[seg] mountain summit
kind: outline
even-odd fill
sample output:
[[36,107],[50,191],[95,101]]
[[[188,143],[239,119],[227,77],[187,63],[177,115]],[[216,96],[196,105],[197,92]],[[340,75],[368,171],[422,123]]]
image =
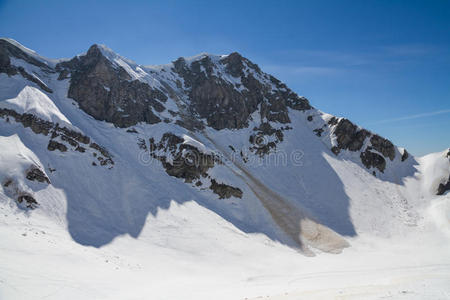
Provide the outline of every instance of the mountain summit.
[[[72,238],[79,244],[100,247],[109,243],[118,236],[126,233],[138,239],[149,215],[157,216],[158,211],[168,209],[173,201],[180,204],[194,201],[246,233],[262,233],[270,239],[301,250],[304,254],[313,255],[322,252],[338,253],[351,245],[350,240],[364,233],[385,237],[413,230],[420,220],[424,201],[436,194],[444,194],[449,188],[449,155],[446,151],[427,159],[414,157],[388,140],[345,119],[324,113],[313,107],[305,97],[299,96],[276,78],[264,72],[254,63],[236,52],[226,55],[203,54],[190,58],[181,57],[169,64],[158,66],[142,66],[124,58],[102,45],[92,45],[86,53],[67,60],[49,60],[10,39],[0,39],[0,134],[2,138],[0,193],[6,202],[16,203],[26,214],[25,219],[41,214],[67,227]],[[426,172],[427,168],[439,168],[440,172]]]

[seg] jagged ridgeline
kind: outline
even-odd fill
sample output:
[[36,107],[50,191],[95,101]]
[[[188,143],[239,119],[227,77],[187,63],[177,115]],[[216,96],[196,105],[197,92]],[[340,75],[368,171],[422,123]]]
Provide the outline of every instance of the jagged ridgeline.
[[85,111],[97,119],[114,123],[117,127],[128,127],[141,122],[152,124],[162,121],[160,114],[166,109],[164,105],[169,97],[179,98],[187,105],[186,110],[193,118],[206,119],[206,124],[198,123],[199,127],[205,125],[218,129],[230,129],[247,127],[251,114],[259,110],[262,119],[273,122],[290,123],[288,108],[299,110],[306,110],[311,108],[307,100],[294,93],[275,78],[262,72],[259,67],[237,53],[222,57],[201,54],[197,59],[188,62],[183,58],[176,59],[171,66],[160,68],[158,74],[153,70],[145,70],[139,67],[130,75],[121,63],[111,59],[109,50],[94,44],[85,55],[76,57],[69,61],[57,64],[55,70],[60,73],[59,80],[70,78],[69,97],[75,99]]
[[[104,46],[93,45],[87,53],[56,65],[55,71],[59,73],[58,80],[70,79],[68,97],[77,101],[81,108],[96,119],[110,122],[119,127],[129,127],[141,122],[152,124],[161,122],[172,123],[194,130],[200,130],[207,126],[217,129],[239,129],[248,127],[256,112],[260,125],[254,127],[254,133],[248,137],[252,146],[250,150],[260,155],[264,155],[276,149],[276,144],[283,140],[283,131],[290,129],[289,109],[305,112],[312,111],[306,118],[310,121],[315,113],[307,99],[299,96],[274,77],[261,71],[258,66],[235,52],[225,56],[201,55],[190,59],[180,58],[169,65],[156,68],[145,68],[118,56]],[[336,137],[337,144],[330,148],[335,155],[339,154],[340,150],[361,151],[360,160],[368,169],[375,168],[383,173],[386,166],[386,158],[393,161],[396,155],[395,147],[390,141],[357,126],[345,119],[333,118],[312,130],[320,137],[328,125],[330,133]],[[169,98],[178,100],[176,110],[168,110],[165,105]],[[404,161],[408,155],[405,149],[401,156]],[[273,123],[286,125],[273,128]],[[168,116],[162,115],[165,111],[169,112]],[[257,143],[258,140],[269,142]]]
[[[37,154],[24,162],[22,176],[0,178],[3,187],[18,203],[28,203],[27,208],[37,208],[42,200],[34,189],[46,189],[54,184],[66,191],[71,234],[82,243],[100,245],[123,233],[138,234],[147,214],[167,205],[166,201],[175,199],[181,202],[195,199],[242,229],[262,232],[276,240],[305,249],[309,246],[326,251],[338,252],[349,244],[342,237],[357,234],[350,213],[351,197],[347,193],[342,169],[351,170],[365,182],[375,179],[400,185],[406,176],[414,175],[416,160],[405,149],[396,147],[392,142],[345,119],[324,113],[313,107],[306,98],[298,95],[277,79],[261,70],[259,66],[236,52],[226,55],[203,54],[188,58],[179,58],[169,64],[156,66],[143,66],[120,56],[104,46],[92,45],[87,52],[70,59],[52,60],[42,57],[12,40],[0,38],[0,123],[3,137],[18,134],[21,147]],[[444,193],[449,187],[446,175],[433,182],[434,193]],[[101,227],[106,234],[99,238],[82,223],[89,222],[92,227]],[[399,215],[409,210],[409,203],[399,203]],[[113,210],[117,207],[130,208],[131,211]],[[130,225],[130,215],[136,220]],[[83,193],[90,197],[78,197]]]

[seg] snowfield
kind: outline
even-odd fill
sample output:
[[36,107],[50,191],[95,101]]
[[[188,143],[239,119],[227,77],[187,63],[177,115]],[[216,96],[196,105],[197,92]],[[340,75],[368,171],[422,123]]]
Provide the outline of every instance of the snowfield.
[[[329,150],[337,141],[327,128],[320,137],[312,131],[329,122],[332,116],[313,108],[308,112],[289,110],[292,130],[284,130],[284,141],[277,145],[278,152],[263,159],[249,152],[239,153],[239,149],[249,149],[251,131],[263,121],[255,112],[247,128],[214,130],[210,127],[194,132],[170,122],[162,122],[152,125],[140,123],[132,128],[116,128],[113,124],[96,120],[81,110],[75,100],[66,97],[70,81],[67,77],[58,81],[58,74],[45,72],[21,59],[12,62],[22,67],[54,92],[43,92],[37,83],[16,75],[0,74],[0,108],[20,114],[28,114],[89,138],[83,149],[76,148],[59,135],[53,140],[66,146],[65,151],[49,148],[50,134],[37,133],[13,117],[0,116],[0,299],[109,299],[282,300],[317,299],[450,299],[450,192],[436,196],[438,186],[445,183],[450,173],[448,150],[419,157],[401,159],[404,149],[395,147],[395,159],[387,160],[385,172],[366,168],[361,162],[358,152],[344,150],[337,156]],[[160,161],[151,158],[146,149],[149,139],[160,141],[167,131],[182,138],[182,145],[196,148],[203,155],[218,155],[224,161],[210,169],[199,185],[168,175]],[[122,67],[134,79],[158,88],[165,79],[177,80],[169,65],[145,67],[128,60],[101,45],[101,51],[117,68]],[[209,189],[213,179],[240,190],[244,196],[221,199]],[[173,121],[183,119],[184,95],[174,95],[168,98],[161,116],[170,117],[169,109],[178,112]],[[27,54],[53,68],[57,61],[44,58],[14,41],[8,40]],[[38,204],[34,210],[16,203],[19,194],[30,195]],[[50,181],[33,181],[27,178],[31,167],[38,168]],[[241,82],[222,67],[214,70],[234,85]],[[185,59],[190,64],[207,54]],[[100,160],[101,155],[110,157],[113,163]],[[214,62],[225,56],[211,56]],[[282,125],[272,122],[275,129]]]
[[275,242],[260,234],[246,234],[219,216],[192,201],[182,205],[172,202],[168,210],[160,210],[155,217],[149,216],[143,230],[137,239],[127,236],[119,236],[111,243],[100,248],[84,247],[74,242],[63,226],[58,226],[46,217],[36,214],[30,219],[3,198],[0,211],[2,215],[0,230],[0,299],[7,299],[157,299],[385,299],[448,299],[450,295],[448,283],[450,279],[450,251],[448,217],[450,213],[450,198],[447,194],[444,198],[435,199],[421,224],[409,235],[383,239],[367,235],[350,240],[352,246],[339,255],[324,254],[314,257],[307,257],[288,247]]
[[70,121],[63,115],[55,105],[48,97],[48,96],[35,87],[26,86],[18,95],[16,98],[10,99],[0,102],[0,107],[10,109],[15,111],[21,114],[26,113],[32,114],[44,120],[52,122],[60,123],[63,125],[71,125]]

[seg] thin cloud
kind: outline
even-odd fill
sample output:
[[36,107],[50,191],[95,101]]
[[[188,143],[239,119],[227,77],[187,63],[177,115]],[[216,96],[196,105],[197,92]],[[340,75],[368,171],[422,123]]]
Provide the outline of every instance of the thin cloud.
[[335,75],[341,73],[343,70],[336,68],[323,67],[315,66],[294,66],[272,65],[263,66],[264,71],[271,73],[276,73],[293,75],[310,76],[326,76]]
[[441,110],[437,111],[424,113],[411,115],[402,117],[389,119],[381,120],[374,122],[370,123],[370,125],[375,124],[379,124],[395,122],[407,120],[415,119],[433,116],[437,115],[446,114],[450,113],[450,109],[444,109],[446,110]]
[[439,51],[439,48],[435,46],[431,45],[416,45],[412,44],[414,45],[393,45],[381,47],[381,49],[385,51],[386,53],[387,54],[395,56],[421,56],[425,55],[434,54]]
[[306,62],[310,63],[336,67],[337,68],[353,68],[364,67],[369,65],[392,64],[397,62],[403,63],[407,60],[415,61],[423,59],[425,57],[436,56],[436,54],[443,53],[444,50],[437,46],[424,44],[397,44],[393,45],[384,45],[367,49],[362,49],[351,51],[333,51],[317,49],[313,50],[307,49],[289,49],[279,51],[283,57],[288,58],[299,63]]
[[321,67],[309,66],[311,67],[296,67],[291,70],[295,74],[318,75],[331,75],[335,74],[339,72],[339,70],[335,68]]
[[366,53],[332,51],[324,50],[314,50],[296,49],[294,50],[282,50],[281,54],[288,57],[294,58],[301,61],[312,61],[310,60],[319,61],[325,64],[330,64],[334,65],[336,64],[346,66],[357,66],[368,65],[374,62],[367,56],[370,56]]

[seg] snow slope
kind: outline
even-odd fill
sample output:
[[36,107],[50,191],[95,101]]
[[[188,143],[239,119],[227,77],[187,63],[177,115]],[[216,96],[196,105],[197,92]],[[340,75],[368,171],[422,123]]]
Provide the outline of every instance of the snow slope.
[[[44,171],[43,165],[33,152],[25,146],[23,144],[17,135],[13,135],[8,137],[0,136],[0,145],[2,145],[2,150],[0,153],[0,164],[1,168],[0,173],[0,177],[2,181],[1,191],[5,194],[9,192],[16,193],[11,188],[15,189],[22,192],[32,192],[33,190],[32,184],[28,185],[25,178],[26,172],[30,167],[35,166]],[[36,190],[36,185],[34,185],[34,186]],[[11,195],[9,196],[13,197],[15,196]]]
[[[100,248],[84,247],[73,241],[66,231],[38,213],[28,220],[13,207],[5,205],[1,207],[0,236],[2,240],[0,262],[0,299],[78,299],[82,298],[99,299],[145,299],[149,297],[159,299],[275,299],[279,300],[310,299],[448,299],[449,294],[448,283],[450,276],[449,244],[431,215],[427,215],[414,234],[398,237],[394,240],[366,235],[351,241],[352,246],[339,255],[325,254],[312,258],[301,255],[292,249],[258,234],[246,234],[216,214],[192,201],[181,205],[172,202],[168,209],[159,210],[157,216],[148,216],[145,227],[137,240],[127,236],[118,237],[112,243]],[[447,208],[450,200],[448,196],[435,201],[445,201]],[[435,213],[442,210],[430,209]]]
[[21,92],[14,98],[5,100],[0,102],[0,108],[5,108],[13,110],[21,114],[25,113],[32,114],[44,120],[56,123],[61,123],[61,125],[71,125],[70,121],[63,115],[55,105],[49,98],[49,97],[38,89],[30,86],[25,86]]
[[[67,97],[70,79],[58,80],[58,74],[42,70],[22,60],[12,60],[13,64],[24,66],[51,89],[52,93],[41,91],[36,83],[17,75],[0,74],[0,107],[55,123],[84,135],[108,151],[114,164],[100,165],[100,152],[86,144],[82,153],[60,136],[54,140],[67,146],[67,151],[48,151],[50,135],[38,134],[13,118],[0,117],[0,243],[0,299],[231,299],[296,299],[365,298],[446,299],[450,297],[450,194],[435,196],[436,187],[448,177],[450,166],[446,151],[419,158],[411,156],[402,162],[400,149],[395,147],[395,159],[389,160],[383,173],[362,164],[358,153],[344,150],[337,157],[329,149],[337,143],[327,128],[319,138],[313,131],[328,122],[333,117],[316,109],[306,112],[289,110],[292,130],[285,131],[284,141],[277,145],[277,151],[262,158],[250,152],[249,134],[262,122],[257,114],[252,115],[248,128],[216,130],[210,127],[194,132],[173,123],[138,124],[130,131],[93,118],[80,109],[75,101]],[[158,160],[152,159],[142,145],[149,148],[148,141],[151,137],[158,142],[167,131],[183,138],[183,144],[194,147],[202,153],[219,155],[223,162],[211,168],[200,186],[169,175]],[[171,70],[171,65],[148,67],[140,66],[101,46],[102,53],[137,80],[150,83],[152,87],[170,86],[175,92],[168,98],[161,116],[170,116],[169,109],[178,113],[174,120],[185,119],[187,98],[177,90],[176,80],[183,82]],[[33,195],[40,206],[32,211],[17,205],[15,197],[5,190],[4,183],[12,177],[21,189]],[[245,197],[221,199],[209,189],[212,179],[240,189]],[[50,184],[32,182],[24,176],[31,164],[39,167],[50,180]],[[240,84],[219,67],[214,71],[223,74],[228,83]],[[31,55],[51,67],[55,63],[25,49]],[[190,64],[203,56],[185,59]],[[214,62],[224,56],[211,56]],[[267,81],[263,75],[256,75],[262,81]],[[271,122],[275,129],[281,124]]]

